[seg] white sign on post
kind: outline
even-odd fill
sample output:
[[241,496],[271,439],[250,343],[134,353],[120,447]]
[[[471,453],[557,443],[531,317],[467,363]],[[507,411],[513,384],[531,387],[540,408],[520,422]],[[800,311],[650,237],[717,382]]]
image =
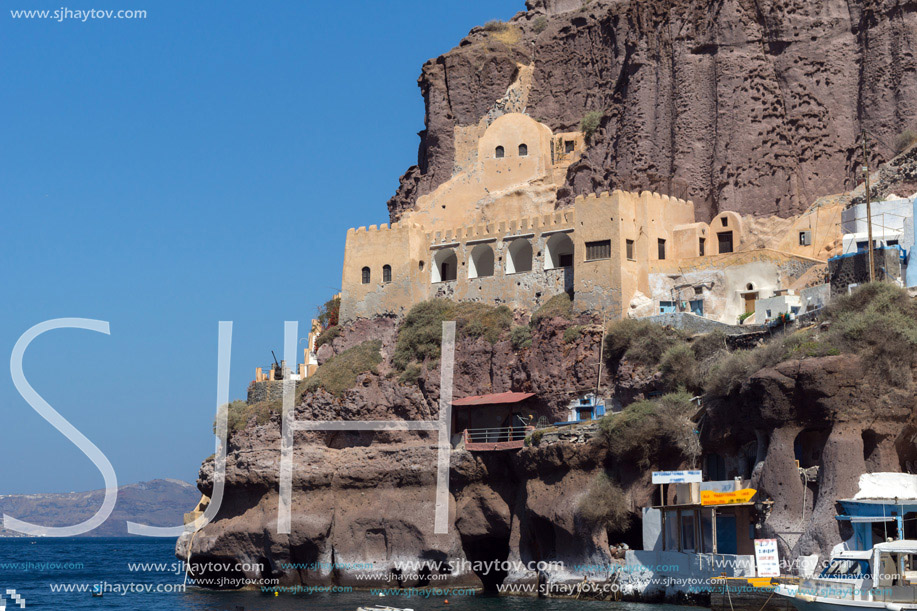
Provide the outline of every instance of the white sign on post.
[[780,575],[779,557],[777,543],[777,539],[755,539],[754,544],[757,572],[758,577],[776,577]]
[[652,472],[652,484],[692,483],[698,483],[702,482],[702,470],[684,470],[682,471],[666,471]]

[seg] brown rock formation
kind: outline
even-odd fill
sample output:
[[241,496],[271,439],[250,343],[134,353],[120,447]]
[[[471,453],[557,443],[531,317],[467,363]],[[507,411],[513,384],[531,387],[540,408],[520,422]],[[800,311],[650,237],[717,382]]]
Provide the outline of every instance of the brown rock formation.
[[888,145],[917,117],[917,65],[913,56],[917,37],[917,3],[895,0],[724,0],[708,3],[686,0],[592,0],[530,0],[528,10],[509,21],[510,35],[498,36],[486,28],[474,28],[458,47],[426,64],[418,81],[426,102],[426,128],[422,133],[417,165],[407,171],[389,205],[392,220],[452,175],[454,128],[478,123],[513,80],[518,63],[535,64],[527,112],[556,131],[576,129],[587,111],[601,111],[604,117],[583,158],[569,169],[566,186],[559,191],[560,205],[583,193],[615,188],[659,191],[696,200],[700,216],[708,218],[722,210],[787,216],[800,212],[820,195],[853,189],[856,168],[862,163],[856,139],[865,127],[881,141],[872,146],[873,163],[893,156]]
[[[253,421],[230,437],[225,498],[217,519],[196,534],[191,545],[192,561],[261,563],[265,568],[246,577],[277,577],[284,584],[335,584],[355,587],[445,585],[493,586],[502,582],[583,581],[577,565],[610,565],[620,557],[614,544],[641,545],[639,519],[609,541],[609,532],[584,521],[578,505],[599,472],[608,472],[621,484],[636,519],[640,507],[653,503],[649,471],[627,461],[616,462],[594,425],[545,434],[539,442],[515,452],[471,453],[457,450],[451,454],[449,533],[434,535],[436,463],[435,434],[424,432],[367,432],[297,433],[295,438],[291,535],[277,534],[280,416],[275,413],[265,425]],[[903,470],[915,459],[915,389],[889,387],[867,373],[859,356],[843,355],[784,362],[753,374],[731,396],[711,398],[700,428],[704,450],[723,456],[729,478],[749,469],[760,499],[774,502],[760,533],[780,540],[784,559],[812,553],[826,554],[843,539],[835,518],[835,500],[855,495],[860,473]],[[561,420],[569,397],[594,386],[600,329],[585,318],[575,321],[554,317],[537,326],[531,347],[515,351],[507,340],[492,345],[482,338],[459,340],[456,353],[455,396],[507,391],[532,391],[542,397],[542,408]],[[401,383],[389,363],[397,328],[385,318],[375,327],[346,328],[327,348],[340,354],[362,336],[381,340],[384,360],[376,373],[362,374],[342,398],[321,390],[304,394],[296,407],[296,419],[432,420],[438,416],[439,370],[424,370],[416,384]],[[601,391],[628,403],[659,387],[659,378],[625,361],[607,373]],[[681,451],[660,441],[651,469],[686,468]],[[198,485],[206,495],[212,492],[213,463],[210,458],[203,465]],[[430,562],[430,569],[414,575],[399,571],[398,562]],[[565,341],[563,330],[575,322],[586,325],[575,341]],[[490,572],[467,563],[520,562]],[[538,571],[532,563],[560,561],[566,566]],[[179,542],[180,557],[186,558],[188,539]]]
[[[896,388],[867,375],[860,358],[851,354],[785,362],[754,374],[736,396],[718,402],[709,410],[710,420],[703,440],[706,447],[723,447],[726,454],[735,454],[743,444],[757,439],[758,453],[764,460],[755,469],[751,487],[760,490],[760,497],[776,501],[764,527],[768,535],[778,539],[783,557],[790,558],[815,553],[825,558],[843,538],[836,520],[836,500],[853,497],[857,493],[859,476],[865,472],[903,471],[914,455],[912,441],[917,403],[913,388]],[[817,476],[810,470],[807,478],[796,466],[797,459],[803,468],[817,465]]]

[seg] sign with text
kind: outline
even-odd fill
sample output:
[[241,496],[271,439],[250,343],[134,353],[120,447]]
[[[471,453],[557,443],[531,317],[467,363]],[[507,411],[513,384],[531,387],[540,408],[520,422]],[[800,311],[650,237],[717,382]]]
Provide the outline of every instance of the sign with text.
[[779,556],[776,539],[755,539],[754,544],[757,572],[758,577],[776,577],[780,575]]
[[749,503],[756,493],[755,489],[748,488],[730,492],[718,492],[701,490],[701,505],[724,505],[744,503]]
[[652,472],[652,484],[658,484],[687,483],[698,483],[702,482],[702,470],[684,470],[682,471],[666,471]]

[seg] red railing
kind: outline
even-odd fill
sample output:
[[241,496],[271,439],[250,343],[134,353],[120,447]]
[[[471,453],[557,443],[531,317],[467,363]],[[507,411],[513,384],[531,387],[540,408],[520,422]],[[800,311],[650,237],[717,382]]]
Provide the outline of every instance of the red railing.
[[490,451],[518,449],[524,447],[526,437],[534,431],[534,426],[518,426],[516,427],[484,428],[478,429],[467,429],[463,432],[465,449],[472,451]]

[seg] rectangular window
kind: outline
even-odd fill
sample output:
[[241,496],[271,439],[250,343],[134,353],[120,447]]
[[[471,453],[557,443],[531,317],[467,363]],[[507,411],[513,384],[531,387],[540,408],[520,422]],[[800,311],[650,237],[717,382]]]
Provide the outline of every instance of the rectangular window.
[[666,240],[662,239],[658,239],[658,258],[663,261],[666,257]]
[[634,251],[634,240],[626,240],[626,258],[629,260],[635,260]]
[[718,239],[719,251],[720,254],[733,253],[733,233],[730,231],[726,232],[721,232],[717,234]]
[[727,227],[728,225],[728,217],[723,216],[721,220],[721,223],[723,227]]
[[799,231],[799,246],[807,246],[811,245],[811,231]]
[[604,240],[602,241],[586,242],[586,260],[589,261],[605,259],[609,259],[611,255],[611,244],[610,240]]
[[565,154],[568,154],[574,152],[575,148],[575,141],[570,140],[566,140],[564,143],[565,150]]
[[694,552],[695,548],[695,539],[694,514],[686,512],[682,514],[682,551],[689,552]]
[[700,239],[699,237],[699,256],[705,256],[705,238],[701,237]]

